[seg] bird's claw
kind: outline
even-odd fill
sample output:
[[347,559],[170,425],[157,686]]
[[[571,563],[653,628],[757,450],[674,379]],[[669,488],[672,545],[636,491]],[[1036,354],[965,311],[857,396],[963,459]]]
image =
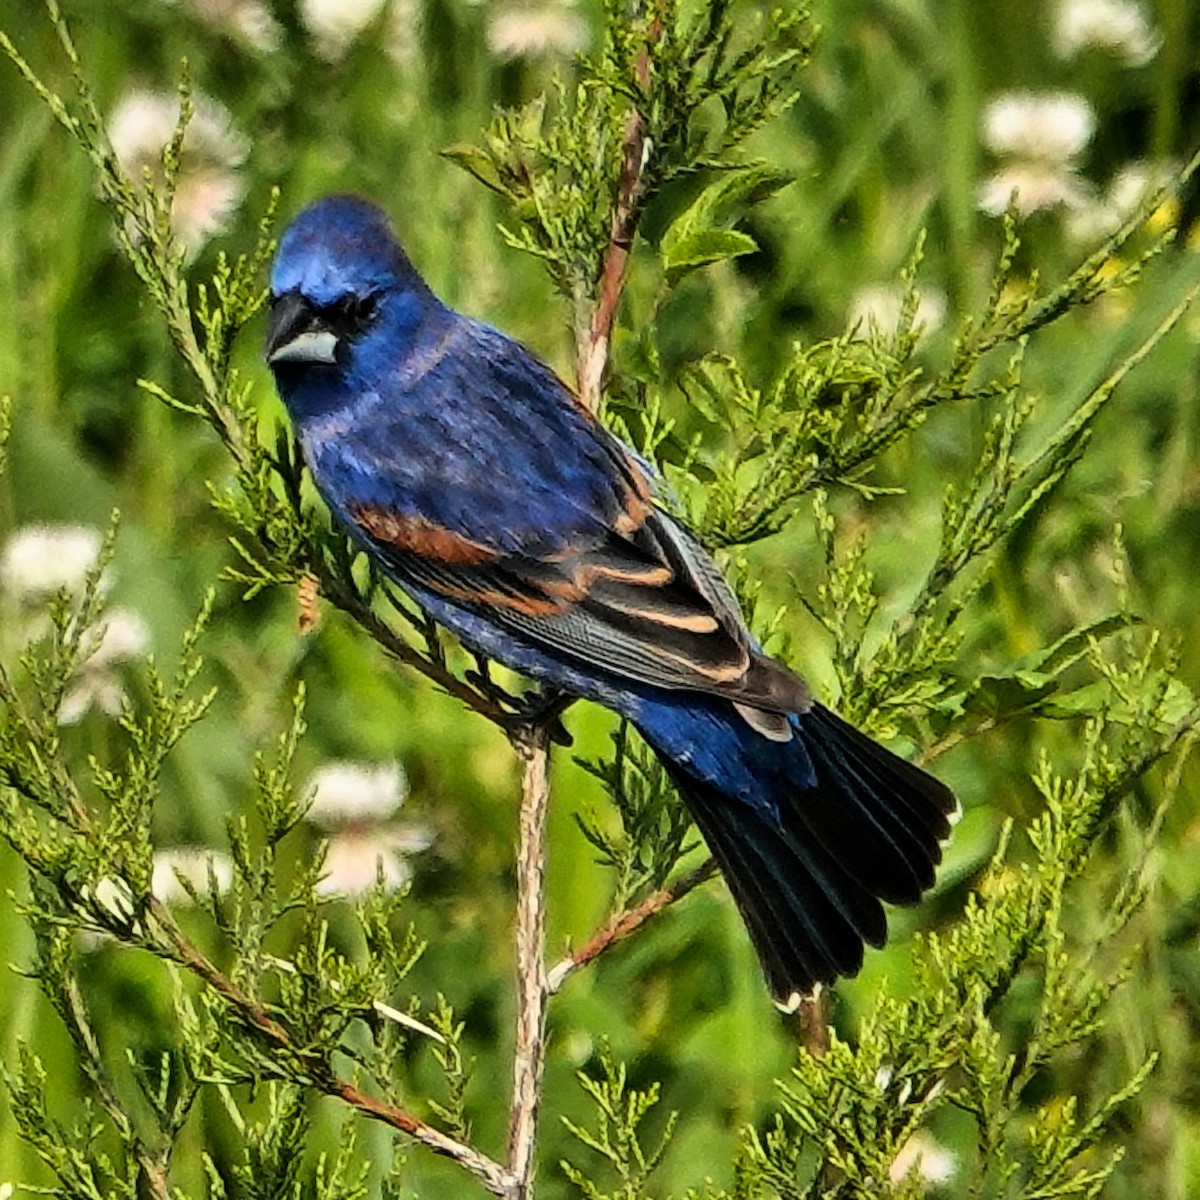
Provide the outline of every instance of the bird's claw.
[[507,729],[514,731],[534,725],[544,725],[551,741],[558,745],[570,746],[574,743],[572,737],[563,724],[561,718],[562,714],[574,701],[575,697],[554,689],[537,689],[522,697],[512,713],[505,714],[501,722]]

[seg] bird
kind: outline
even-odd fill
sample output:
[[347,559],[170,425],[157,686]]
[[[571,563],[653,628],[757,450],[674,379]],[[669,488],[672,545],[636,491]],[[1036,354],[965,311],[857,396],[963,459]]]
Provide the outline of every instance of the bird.
[[931,886],[958,807],[951,788],[873,740],[813,698],[801,675],[762,652],[725,577],[699,539],[661,504],[650,466],[597,419],[550,367],[519,342],[441,302],[410,261],[381,206],[363,197],[338,194],[310,202],[281,233],[271,269],[266,357],[307,469],[333,520],[388,578],[471,651],[511,668],[556,694],[599,702],[632,724],[661,760],[719,866],[749,933],[773,1000],[785,1011],[862,966],[865,945],[882,946],[888,929],[885,904],[914,905]]

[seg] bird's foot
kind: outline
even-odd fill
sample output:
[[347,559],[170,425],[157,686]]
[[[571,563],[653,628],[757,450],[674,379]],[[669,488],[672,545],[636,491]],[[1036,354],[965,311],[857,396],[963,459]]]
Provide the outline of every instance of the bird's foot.
[[561,716],[576,698],[553,688],[537,688],[521,697],[513,713],[505,715],[504,724],[511,729],[525,728],[534,725],[546,726],[551,742],[567,747],[573,744],[573,739],[562,723]]
[[514,695],[502,687],[491,677],[489,659],[476,654],[476,669],[465,672],[466,681],[495,705],[498,711],[492,717],[508,734],[514,735],[535,725],[545,725],[551,741],[564,746],[572,745],[572,738],[561,722],[561,715],[575,698],[554,688],[535,688],[522,695]]

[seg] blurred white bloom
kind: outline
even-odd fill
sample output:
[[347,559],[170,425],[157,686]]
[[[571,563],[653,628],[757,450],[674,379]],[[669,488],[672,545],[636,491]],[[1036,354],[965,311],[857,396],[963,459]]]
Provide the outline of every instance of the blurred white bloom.
[[394,761],[375,765],[351,762],[333,762],[317,770],[311,779],[312,800],[307,815],[313,822],[334,832],[328,843],[324,875],[316,888],[321,895],[359,895],[373,888],[380,875],[387,890],[399,889],[408,881],[412,872],[406,858],[425,849],[432,843],[432,832],[422,827],[384,824],[403,805],[408,785],[401,766]]
[[1043,163],[1030,162],[1012,165],[998,170],[981,185],[978,198],[979,209],[995,217],[1005,212],[1014,196],[1017,212],[1024,216],[1059,207],[1078,209],[1088,204],[1094,193],[1089,183],[1075,171]]
[[1077,210],[1090,202],[1093,193],[1089,183],[1077,172],[1076,161],[1094,134],[1096,120],[1093,110],[1083,97],[1066,93],[1037,94],[1025,92],[1000,95],[987,106],[983,119],[983,142],[993,153],[1007,159],[979,188],[978,207],[994,216],[1004,212],[1015,195],[1016,211],[1025,215],[1060,207]]
[[1097,241],[1113,233],[1147,198],[1152,191],[1165,183],[1170,175],[1165,168],[1155,167],[1145,161],[1135,161],[1122,168],[1113,178],[1105,192],[1090,204],[1070,214],[1067,224],[1067,231],[1072,238],[1082,242]]
[[281,36],[281,28],[269,10],[260,0],[191,0],[191,6],[204,21],[216,29],[233,33],[255,49],[265,52],[278,48]]
[[[233,129],[230,115],[224,107],[208,97],[196,96],[194,113],[183,140],[182,160],[172,212],[173,229],[188,252],[194,253],[214,234],[223,230],[244,196],[244,185],[236,170],[246,157],[248,147],[244,138]],[[133,89],[120,100],[110,120],[109,135],[122,170],[137,184],[148,169],[155,178],[161,174],[161,153],[174,134],[179,114],[179,98],[173,94]]]
[[93,706],[110,715],[118,715],[122,710],[125,698],[118,667],[143,653],[149,644],[149,635],[145,623],[139,615],[129,609],[113,608],[104,615],[102,625],[95,630],[95,648],[80,667],[75,683],[64,698],[58,714],[59,723],[67,725],[77,723]]
[[433,840],[429,831],[418,827],[386,827],[367,830],[346,830],[330,839],[324,864],[325,873],[317,885],[317,893],[327,896],[358,896],[372,889],[381,875],[385,889],[394,891],[406,884],[412,874],[407,856],[426,850]]
[[501,58],[531,57],[541,55],[568,56],[583,49],[589,39],[587,22],[567,5],[558,3],[508,8],[494,16],[489,23],[487,37],[490,49]]
[[418,64],[421,54],[421,0],[392,0],[390,17],[388,22],[385,48],[392,60],[401,67],[410,67]]
[[0,1183],[0,1200],[10,1200],[15,1193],[13,1184],[9,1182]]
[[954,1154],[926,1133],[918,1130],[904,1145],[897,1154],[889,1170],[889,1180],[898,1184],[915,1172],[921,1181],[934,1187],[948,1183],[955,1173],[956,1161]]
[[153,857],[151,889],[155,897],[165,905],[186,905],[192,902],[191,896],[181,880],[180,876],[200,895],[211,894],[215,883],[215,893],[219,895],[228,890],[233,880],[233,862],[227,855],[195,846],[180,846],[156,851]]
[[[103,877],[93,889],[84,889],[84,903],[77,907],[80,915],[90,922],[97,920],[86,901],[89,897],[96,907],[101,909],[122,928],[132,931],[137,928],[132,892],[125,880],[117,877]],[[96,951],[112,943],[112,935],[105,929],[92,927],[79,930],[76,941],[80,949],[86,952]]]
[[102,535],[94,528],[72,525],[33,525],[17,530],[9,539],[0,558],[0,585],[19,601],[31,602],[43,599],[62,588],[75,593],[81,590],[87,572],[95,563],[102,545]]
[[[851,326],[858,325],[860,335],[865,336],[873,326],[883,333],[895,331],[900,322],[905,295],[904,289],[898,284],[874,284],[860,289],[851,301],[849,320]],[[945,320],[947,305],[945,294],[939,289],[925,289],[918,292],[917,306],[913,326],[926,332],[937,330]]]
[[1106,51],[1132,67],[1146,64],[1157,54],[1162,42],[1161,36],[1153,26],[1142,5],[1131,0],[1060,0],[1056,17],[1053,41],[1059,57],[1070,58],[1091,47]]
[[874,1079],[874,1085],[880,1092],[885,1092],[890,1084],[893,1076],[893,1071],[890,1065],[884,1065],[877,1070]]
[[332,762],[318,769],[309,781],[312,798],[306,817],[324,828],[333,828],[344,825],[384,821],[402,805],[406,794],[407,782],[401,766],[394,762],[373,765],[351,762]]
[[[220,33],[232,36],[243,41],[256,50],[264,52],[277,48],[281,35],[280,26],[262,0],[183,0],[198,19]],[[171,5],[180,0],[164,0]]]
[[339,59],[359,35],[383,9],[386,0],[299,0],[299,18],[315,41],[318,52],[329,61]]
[[983,117],[983,140],[988,149],[997,155],[1022,157],[1060,164],[1070,163],[1085,149],[1095,130],[1096,120],[1093,109],[1083,97],[1069,93],[1012,92],[1000,95],[988,104]]

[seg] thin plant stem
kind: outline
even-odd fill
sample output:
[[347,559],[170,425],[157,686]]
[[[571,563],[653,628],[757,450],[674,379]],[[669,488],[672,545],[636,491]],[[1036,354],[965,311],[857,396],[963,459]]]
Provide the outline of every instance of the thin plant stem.
[[516,952],[517,964],[517,1008],[508,1145],[509,1184],[505,1195],[512,1200],[522,1200],[531,1195],[536,1162],[535,1154],[545,1055],[546,1011],[549,994],[545,949],[545,890],[546,826],[549,798],[549,731],[544,723],[525,726],[512,741],[524,765],[520,813],[517,870]]
[[599,956],[631,935],[649,920],[677,902],[718,873],[716,861],[710,858],[668,886],[653,893],[633,907],[613,916],[610,921],[579,948],[556,963],[547,974],[547,986],[551,994],[556,993],[574,973],[596,960]]
[[[579,332],[577,351],[577,388],[580,401],[591,412],[598,408],[611,351],[612,334],[624,287],[627,268],[642,210],[645,171],[648,153],[646,120],[641,107],[635,105],[629,113],[622,143],[622,156],[616,199],[613,207],[608,247],[603,260],[595,301],[588,319]],[[651,46],[662,36],[661,26],[655,21],[647,31],[647,40],[638,57],[636,65],[637,82],[649,103]]]
[[242,1018],[275,1048],[296,1060],[306,1078],[318,1091],[338,1099],[365,1116],[398,1130],[433,1152],[457,1162],[476,1177],[491,1194],[509,1196],[509,1177],[503,1166],[470,1145],[450,1137],[404,1109],[366,1093],[356,1085],[338,1077],[327,1060],[297,1046],[286,1028],[268,1012],[263,1003],[244,992],[191,943],[162,903],[152,897],[147,908],[154,933],[163,950],[222,997]]

